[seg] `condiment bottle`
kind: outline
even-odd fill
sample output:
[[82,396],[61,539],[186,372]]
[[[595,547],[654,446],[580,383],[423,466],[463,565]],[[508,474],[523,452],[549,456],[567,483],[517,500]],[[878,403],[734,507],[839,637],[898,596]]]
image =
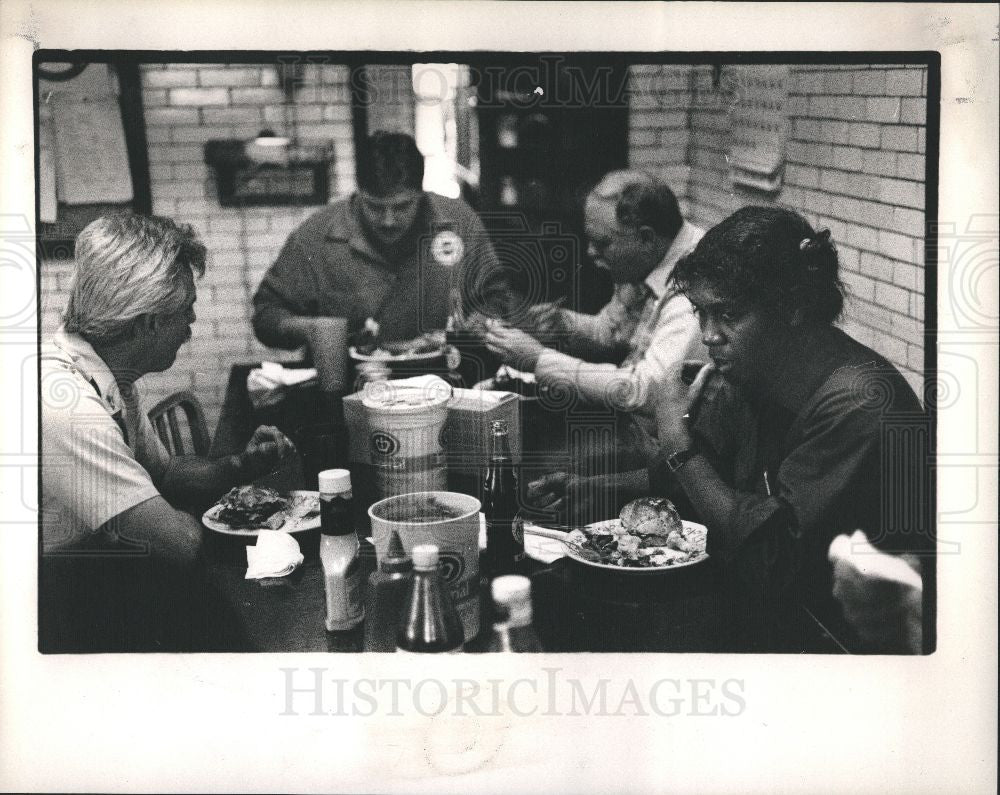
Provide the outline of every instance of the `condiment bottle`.
[[417,545],[412,550],[414,576],[403,611],[403,621],[397,636],[396,645],[399,651],[419,653],[446,652],[460,652],[465,639],[463,627],[449,592],[445,586],[438,569],[439,550],[435,544]]
[[360,594],[362,579],[358,538],[353,525],[351,474],[347,469],[331,469],[320,472],[318,476],[321,524],[320,557],[324,574],[326,601],[326,630],[331,631],[344,631],[354,627],[365,617]]
[[386,554],[379,563],[378,569],[370,575],[366,591],[365,606],[364,652],[392,652],[396,650],[396,638],[402,622],[403,610],[413,578],[413,561],[406,555],[397,531],[392,531]]
[[525,558],[523,539],[514,534],[514,520],[518,511],[518,495],[509,440],[508,423],[502,419],[490,422],[490,455],[488,468],[483,481],[482,504],[487,530],[487,545],[484,558],[485,574],[490,578],[514,572],[516,564]]
[[488,651],[495,652],[542,652],[542,646],[532,626],[531,582],[527,577],[516,575],[505,575],[494,579],[491,586],[494,603],[494,616],[493,633]]

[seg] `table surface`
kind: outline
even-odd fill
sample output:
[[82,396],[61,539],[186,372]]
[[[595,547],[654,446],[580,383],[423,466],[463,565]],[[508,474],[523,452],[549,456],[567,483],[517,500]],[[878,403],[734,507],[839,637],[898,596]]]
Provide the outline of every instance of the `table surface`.
[[[719,572],[711,559],[699,565],[658,573],[603,572],[562,557],[548,565],[528,559],[520,572],[532,577],[535,627],[547,651],[605,651],[708,652],[744,650],[732,638],[733,613],[727,612]],[[235,620],[247,650],[267,652],[362,651],[363,628],[332,634],[324,628],[325,602],[323,576],[318,557],[318,530],[297,535],[307,560],[290,576],[271,580],[245,580],[247,540],[205,531],[207,581],[221,596],[227,610],[207,620],[227,622],[224,628],[231,636]],[[251,365],[234,365],[212,450],[214,456],[240,450],[258,423],[267,422],[287,429],[315,418],[327,405],[324,397],[304,390],[280,407],[263,412],[253,411],[244,385]],[[843,653],[846,648],[806,611],[797,610],[786,633],[794,639],[787,652]],[[272,475],[264,483],[283,490],[302,486],[302,470],[294,465]],[[558,439],[549,438],[550,461],[534,460],[542,468],[569,455]],[[365,579],[376,568],[373,550],[363,548],[362,561]],[[484,621],[484,634],[466,645],[469,651],[483,650],[487,644],[489,621]],[[540,422],[540,426],[565,427],[565,422]]]

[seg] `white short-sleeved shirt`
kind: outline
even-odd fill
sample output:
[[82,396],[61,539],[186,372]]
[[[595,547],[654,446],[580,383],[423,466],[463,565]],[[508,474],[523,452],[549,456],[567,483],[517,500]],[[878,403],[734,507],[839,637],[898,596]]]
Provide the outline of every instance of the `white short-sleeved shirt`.
[[113,375],[94,350],[81,336],[61,329],[41,349],[42,490],[43,544],[47,551],[89,546],[99,540],[95,531],[126,510],[160,494],[159,487],[170,459],[146,414],[136,390],[128,401],[121,395]]

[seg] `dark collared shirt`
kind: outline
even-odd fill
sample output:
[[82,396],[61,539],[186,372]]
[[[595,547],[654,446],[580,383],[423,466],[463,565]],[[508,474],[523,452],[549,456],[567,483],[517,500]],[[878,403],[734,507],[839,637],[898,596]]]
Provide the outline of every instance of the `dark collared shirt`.
[[362,229],[355,196],[341,200],[309,217],[290,237],[254,295],[254,329],[261,342],[278,347],[297,347],[297,343],[278,333],[280,321],[288,316],[346,317],[350,335],[361,329],[369,316],[379,322],[382,336],[389,340],[410,339],[428,331],[445,329],[450,307],[450,289],[459,288],[466,309],[496,307],[506,293],[499,274],[496,257],[480,220],[465,203],[426,192],[424,206],[406,249],[391,262],[370,244]]
[[[708,552],[727,569],[729,583],[737,593],[743,632],[757,635],[742,642],[757,651],[774,650],[761,627],[750,627],[751,602],[760,599],[759,609],[765,613],[800,603],[808,605],[843,637],[844,628],[831,597],[831,567],[826,554],[833,537],[862,528],[877,547],[888,553],[914,552],[921,555],[927,600],[933,600],[934,531],[929,510],[931,425],[912,388],[889,362],[840,331],[834,331],[829,344],[792,376],[806,399],[798,413],[771,402],[753,402],[719,376],[721,388],[702,404],[692,427],[692,435],[724,481],[744,495],[726,525],[708,528]],[[927,603],[924,614],[933,617],[933,603]]]

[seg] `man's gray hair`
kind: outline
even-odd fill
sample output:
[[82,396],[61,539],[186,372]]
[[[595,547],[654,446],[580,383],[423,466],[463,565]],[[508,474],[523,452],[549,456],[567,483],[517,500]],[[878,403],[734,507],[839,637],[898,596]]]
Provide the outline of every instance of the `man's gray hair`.
[[120,338],[134,319],[145,314],[172,314],[184,307],[194,275],[201,276],[205,271],[206,249],[190,226],[177,224],[168,218],[123,213],[101,217],[91,223],[78,235],[75,250],[76,270],[63,320],[65,329],[79,334],[90,342],[110,343]]
[[628,186],[638,184],[652,184],[657,181],[656,177],[648,171],[633,169],[625,169],[607,172],[591,190],[586,198],[588,203],[603,205],[613,214],[619,200]]

